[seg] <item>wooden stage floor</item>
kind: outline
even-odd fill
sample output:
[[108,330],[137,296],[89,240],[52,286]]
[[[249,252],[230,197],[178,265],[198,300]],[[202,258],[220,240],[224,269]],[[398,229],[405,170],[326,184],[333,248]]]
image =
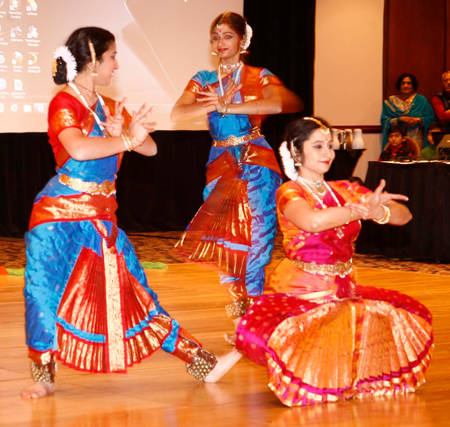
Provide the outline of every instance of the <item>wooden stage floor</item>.
[[[217,384],[200,383],[185,373],[185,366],[181,361],[161,351],[129,370],[127,375],[96,375],[76,372],[59,364],[56,395],[32,402],[19,397],[20,390],[30,383],[29,370],[24,334],[24,303],[22,293],[23,277],[0,276],[0,426],[77,426],[115,427],[154,426],[184,427],[203,426],[352,426],[450,426],[448,411],[450,403],[450,277],[446,275],[406,272],[359,267],[357,271],[362,284],[388,287],[408,294],[418,299],[430,308],[433,314],[436,345],[433,362],[424,385],[415,393],[402,397],[371,398],[291,409],[282,405],[268,388],[265,369],[243,358],[234,369]],[[225,353],[229,348],[222,338],[223,333],[231,330],[231,324],[225,317],[223,307],[226,300],[215,273],[188,264],[170,264],[167,270],[146,270],[151,287],[158,293],[162,304],[187,330],[199,338],[207,348],[219,354]]]

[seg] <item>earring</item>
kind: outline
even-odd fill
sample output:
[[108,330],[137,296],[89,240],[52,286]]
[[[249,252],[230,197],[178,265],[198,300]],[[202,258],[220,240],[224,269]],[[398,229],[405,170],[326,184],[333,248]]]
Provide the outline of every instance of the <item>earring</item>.
[[211,55],[216,56],[217,56],[217,54],[214,50],[213,52],[212,50]]
[[302,166],[302,163],[298,162],[297,162],[293,165],[298,166]]
[[98,74],[96,70],[97,69],[92,69],[91,72],[91,76],[96,77]]

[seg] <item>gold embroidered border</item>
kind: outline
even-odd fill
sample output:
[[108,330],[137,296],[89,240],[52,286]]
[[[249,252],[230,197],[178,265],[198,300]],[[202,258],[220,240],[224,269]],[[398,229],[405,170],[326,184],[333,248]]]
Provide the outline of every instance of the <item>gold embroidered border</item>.
[[73,178],[68,176],[62,173],[59,177],[59,181],[63,184],[74,190],[94,195],[100,194],[108,197],[111,195],[116,193],[115,182],[105,181],[104,183],[100,184],[93,182],[86,182],[78,178]]
[[349,274],[353,271],[352,260],[346,262],[338,261],[334,264],[317,264],[314,262],[308,263],[298,260],[291,260],[295,265],[304,271],[311,274],[325,275],[334,276],[339,275],[341,278]]
[[263,136],[259,128],[253,128],[250,134],[239,137],[233,136],[233,135],[228,138],[225,140],[213,140],[213,146],[216,147],[224,147],[240,145],[240,144],[248,142],[260,136]]

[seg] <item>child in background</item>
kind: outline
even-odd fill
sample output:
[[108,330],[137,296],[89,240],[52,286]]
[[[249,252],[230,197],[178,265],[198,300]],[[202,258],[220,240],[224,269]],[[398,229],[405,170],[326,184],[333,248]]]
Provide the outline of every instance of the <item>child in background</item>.
[[406,133],[407,131],[405,127],[401,125],[392,125],[388,132],[388,144],[381,154],[379,160],[384,161],[394,160],[400,157],[413,156],[413,150],[406,145]]
[[431,159],[437,155],[435,142],[434,142],[433,138],[432,133],[439,132],[444,132],[444,126],[439,122],[434,122],[428,127],[427,138],[429,144],[427,147],[422,150],[421,149],[420,157],[426,159]]

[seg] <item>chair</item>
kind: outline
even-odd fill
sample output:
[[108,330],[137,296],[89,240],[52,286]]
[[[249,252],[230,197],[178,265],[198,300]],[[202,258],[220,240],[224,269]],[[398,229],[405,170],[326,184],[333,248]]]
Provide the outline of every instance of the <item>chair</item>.
[[[405,146],[413,151],[413,156],[418,157],[420,156],[420,152],[421,150],[417,142],[413,139],[407,136],[405,138]],[[390,143],[388,143],[384,149],[385,150],[389,147]]]

